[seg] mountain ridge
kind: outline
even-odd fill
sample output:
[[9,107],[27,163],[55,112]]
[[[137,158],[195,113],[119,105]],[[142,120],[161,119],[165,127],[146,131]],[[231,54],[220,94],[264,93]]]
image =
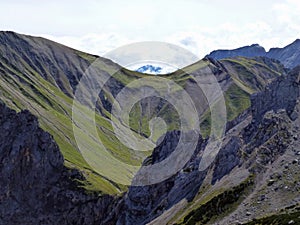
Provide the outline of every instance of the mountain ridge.
[[208,54],[207,57],[210,57],[219,60],[227,58],[232,58],[240,56],[249,57],[253,57],[262,56],[279,60],[282,63],[288,68],[291,69],[299,65],[300,59],[300,39],[296,39],[295,41],[290,44],[286,46],[281,48],[277,47],[276,48],[272,48],[268,51],[267,52],[264,48],[257,44],[249,45],[251,46],[246,46],[230,50],[215,50]]

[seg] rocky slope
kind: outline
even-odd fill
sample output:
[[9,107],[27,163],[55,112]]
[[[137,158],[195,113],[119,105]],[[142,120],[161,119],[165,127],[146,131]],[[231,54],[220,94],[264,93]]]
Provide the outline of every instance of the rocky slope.
[[[100,197],[96,194],[88,194],[81,188],[79,188],[79,182],[84,180],[82,174],[76,170],[67,169],[63,164],[64,160],[62,155],[57,145],[54,141],[51,135],[39,128],[37,119],[28,111],[23,111],[18,113],[8,108],[0,101],[0,187],[0,224],[8,224],[12,225],[22,224],[31,225],[42,224],[46,225],[61,224],[76,224],[81,225],[102,224],[109,216],[112,209],[116,209],[117,203],[117,199],[111,196],[104,196]],[[115,224],[112,220],[110,224]]]
[[[284,77],[280,77],[272,83],[262,92],[252,97],[251,110],[244,115],[242,120],[238,117],[236,123],[225,135],[221,149],[212,165],[206,170],[200,172],[198,169],[202,151],[205,146],[206,140],[201,139],[193,156],[183,169],[171,178],[156,185],[140,187],[130,187],[125,197],[125,209],[118,220],[118,224],[204,224],[235,224],[248,221],[255,218],[265,216],[269,214],[286,213],[286,208],[293,208],[300,204],[299,194],[300,188],[300,183],[295,169],[299,169],[299,153],[297,149],[300,123],[299,115],[300,77],[300,67]],[[178,137],[178,133],[168,134],[165,140],[154,152],[150,161],[154,164],[168,156]]]
[[254,44],[250,46],[247,46],[231,50],[216,50],[210,53],[208,56],[217,60],[219,60],[227,58],[234,58],[239,56],[248,57],[254,57],[261,56],[271,58],[278,60],[282,63],[284,64],[284,66],[291,69],[295,67],[300,64],[300,40],[298,39],[292,43],[282,48],[271,48],[268,52],[262,47],[257,44]]

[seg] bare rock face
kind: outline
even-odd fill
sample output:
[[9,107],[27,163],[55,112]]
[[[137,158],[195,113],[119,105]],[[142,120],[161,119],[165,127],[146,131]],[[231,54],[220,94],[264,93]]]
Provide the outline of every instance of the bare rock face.
[[[158,216],[162,214],[164,211],[185,198],[190,200],[194,198],[206,175],[206,171],[198,171],[199,162],[200,162],[196,155],[206,145],[205,140],[200,138],[195,153],[192,158],[187,164],[184,169],[168,179],[160,183],[146,186],[131,186],[125,198],[125,204],[123,212],[119,216],[118,224],[145,224],[151,221]],[[169,156],[176,147],[180,136],[180,131],[173,131],[167,133],[162,143],[155,149],[153,153],[145,162],[154,164],[163,160]]]
[[28,225],[45,224],[76,224],[80,225],[103,224],[110,224],[106,220],[109,216],[115,198],[108,196],[99,197],[94,194],[88,195],[81,189],[75,179],[81,180],[85,178],[78,171],[65,168],[63,164],[64,160],[57,145],[49,134],[39,128],[37,119],[28,111],[24,111],[17,113],[0,102],[0,205],[0,224],[24,224]]
[[218,155],[217,156],[215,161],[215,165],[216,165],[213,173],[212,184],[215,184],[216,181],[219,180],[226,175],[230,173],[233,168],[240,164],[240,158],[239,149],[240,149],[242,145],[241,140],[237,137],[232,137],[228,142],[222,149]]
[[288,76],[282,76],[277,79],[270,84],[264,91],[253,95],[251,101],[251,106],[253,117],[258,123],[262,119],[263,115],[268,111],[272,110],[276,111],[281,109],[285,109],[290,116],[293,111],[297,100],[300,94],[299,90],[300,82],[300,76],[299,71],[300,67],[296,67],[295,69],[290,72]]

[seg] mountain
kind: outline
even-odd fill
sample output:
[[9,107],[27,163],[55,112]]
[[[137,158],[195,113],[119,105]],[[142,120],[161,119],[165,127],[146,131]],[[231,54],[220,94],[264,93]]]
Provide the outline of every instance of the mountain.
[[239,56],[247,57],[251,57],[266,56],[266,52],[264,48],[257,44],[254,44],[250,46],[246,46],[231,50],[216,50],[211,52],[211,53],[207,56],[217,60],[218,60],[226,58],[233,58]]
[[157,67],[152,65],[148,65],[150,64],[146,65],[145,65],[137,69],[136,71],[141,73],[156,74],[160,74],[162,70],[162,68],[158,66]]
[[87,68],[96,58],[109,68],[120,68],[109,60],[86,54],[42,38],[27,36],[11,32],[0,32],[0,74],[1,72],[0,84],[1,100],[10,107],[18,111],[26,109],[33,113],[39,120],[40,126],[52,135],[62,151],[65,159],[64,163],[71,168],[79,168],[84,173],[87,178],[87,182],[83,184],[88,190],[100,190],[106,193],[120,193],[120,188],[93,170],[86,162],[79,151],[73,134],[72,121],[72,114],[73,94],[76,86]]
[[298,39],[292,43],[283,48],[271,48],[267,55],[270,58],[278,59],[280,61],[288,68],[293,68],[299,65],[300,59],[300,40]]
[[212,52],[207,56],[217,60],[228,58],[232,58],[240,56],[247,57],[255,57],[262,56],[279,60],[286,67],[291,69],[295,67],[300,64],[300,40],[298,39],[292,43],[282,48],[271,48],[268,52],[262,47],[257,44],[254,44],[250,46],[247,46],[231,50],[216,50]]
[[[261,56],[251,58],[239,57],[216,60],[208,57],[173,73],[151,77],[168,79],[178,85],[165,87],[161,80],[153,80],[154,88],[144,83],[130,87],[131,82],[150,77],[140,72],[127,70],[107,59],[81,52],[42,38],[23,35],[12,32],[0,32],[0,102],[0,143],[0,202],[6,207],[0,207],[0,224],[129,224],[223,224],[256,223],[282,224],[299,222],[299,181],[297,173],[300,158],[299,145],[299,80],[300,68],[287,69],[277,60]],[[181,138],[180,121],[178,113],[172,104],[180,104],[185,109],[187,105],[181,98],[183,92],[187,93],[195,104],[200,123],[200,131],[197,145],[190,158],[180,170],[167,179],[155,184],[140,186],[120,184],[112,178],[117,177],[128,183],[135,180],[141,171],[128,171],[105,160],[108,152],[127,164],[139,166],[156,165],[172,154]],[[158,95],[141,99],[133,105],[129,113],[128,127],[135,137],[149,137],[152,142],[158,144],[153,150],[141,152],[122,144],[116,135],[112,124],[122,120],[113,114],[113,106],[125,87],[127,91],[124,98],[129,99],[140,90]],[[210,143],[213,124],[210,118],[211,110],[220,99],[212,85],[216,80],[223,93],[227,114],[220,150],[207,168],[199,170],[204,150]],[[88,94],[90,90],[101,85],[98,78],[108,78],[97,97],[94,113],[97,135],[89,133],[90,126],[84,126],[88,120],[84,116],[73,124],[73,105],[77,104],[82,115],[89,115],[91,100],[79,101],[81,96],[76,95],[81,80],[88,76],[88,70],[93,72],[92,80],[83,88],[83,95]],[[167,129],[153,129],[148,123],[155,117],[161,117],[167,125]],[[85,150],[91,154],[90,159],[79,149],[74,130],[84,138]],[[166,99],[158,98],[159,90],[166,89],[175,97],[171,105]],[[205,93],[197,84],[197,79],[204,83]],[[127,106],[119,104],[120,111],[124,113]],[[99,147],[99,137],[106,148]],[[211,109],[208,103],[208,98],[213,99]],[[215,77],[215,81],[208,80],[210,76]]]
[[[92,65],[99,77],[111,76],[104,88],[98,95],[96,118],[98,125],[98,134],[104,140],[111,140],[106,143],[106,148],[116,157],[132,165],[141,165],[143,161],[151,152],[136,152],[121,144],[114,134],[110,119],[111,117],[110,111],[116,96],[128,83],[148,75],[127,70],[107,59],[84,53],[42,38],[23,35],[11,32],[0,32],[0,62],[1,100],[10,107],[18,111],[26,109],[38,117],[41,127],[52,135],[59,146],[64,156],[66,166],[83,171],[87,179],[82,185],[89,190],[97,190],[104,193],[117,194],[125,191],[126,187],[117,184],[104,174],[110,174],[109,165],[103,166],[105,171],[97,171],[87,163],[85,158],[80,153],[73,133],[72,120],[72,109],[74,92],[79,81],[85,74],[86,70]],[[164,78],[171,79],[186,89],[190,96],[197,104],[199,115],[202,119],[202,127],[203,135],[208,135],[210,128],[208,105],[206,98],[195,82],[193,76],[200,76],[207,73],[216,74],[225,95],[229,121],[250,106],[250,95],[260,90],[278,76],[285,73],[283,66],[274,61],[260,58],[256,60],[242,59],[243,65],[239,62],[233,62],[225,64],[205,59],[184,69],[164,76]],[[162,99],[152,98],[150,102],[146,99],[135,104],[131,112],[130,126],[138,135],[145,136],[150,135],[148,123],[154,116],[159,116],[169,122],[169,130],[179,129],[178,115],[170,105]],[[92,144],[88,147],[92,150],[100,145],[95,141],[97,137],[87,136],[85,140]],[[105,150],[99,148],[99,154],[94,157],[101,161]],[[246,80],[251,79],[258,81],[254,84]],[[260,68],[256,69],[256,63],[262,64]],[[157,133],[154,138],[158,139],[161,134]],[[85,132],[81,128],[82,136]],[[133,176],[134,172],[128,175]]]

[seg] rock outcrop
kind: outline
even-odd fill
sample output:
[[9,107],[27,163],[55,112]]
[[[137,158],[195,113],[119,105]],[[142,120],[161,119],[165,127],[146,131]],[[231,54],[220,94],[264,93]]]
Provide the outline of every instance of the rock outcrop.
[[114,224],[113,220],[110,222],[106,221],[109,217],[112,208],[116,208],[116,198],[109,196],[98,196],[95,194],[87,194],[84,190],[79,187],[80,183],[84,178],[77,170],[67,169],[64,165],[64,159],[57,145],[49,134],[39,128],[37,119],[28,111],[23,111],[18,113],[8,108],[2,103],[0,103],[0,206],[0,224],[4,224],[15,225],[19,224],[34,225],[38,224],[49,225],[58,224],[62,225],[73,224],[83,225],[100,224]]
[[[157,184],[146,186],[134,186],[130,187],[125,197],[125,205],[124,210],[120,216],[118,222],[119,225],[128,224],[145,224],[152,221],[155,218],[160,215],[166,210],[170,208],[181,200],[185,198],[191,201],[197,193],[206,175],[207,171],[199,171],[198,168],[200,160],[197,155],[204,147],[206,145],[206,141],[200,138],[194,154],[191,159],[183,169],[183,170],[163,182]],[[144,163],[150,163],[154,164],[163,160],[169,156],[176,147],[180,136],[180,131],[174,131],[166,134],[164,141],[155,149],[153,153]]]
[[297,100],[300,94],[299,91],[300,81],[300,77],[299,72],[300,66],[291,71],[288,76],[282,76],[277,79],[269,85],[268,85],[264,91],[253,95],[251,99],[252,109],[253,118],[258,121],[259,121],[266,112],[272,110],[276,111],[280,109],[285,109],[290,116],[293,111]]

